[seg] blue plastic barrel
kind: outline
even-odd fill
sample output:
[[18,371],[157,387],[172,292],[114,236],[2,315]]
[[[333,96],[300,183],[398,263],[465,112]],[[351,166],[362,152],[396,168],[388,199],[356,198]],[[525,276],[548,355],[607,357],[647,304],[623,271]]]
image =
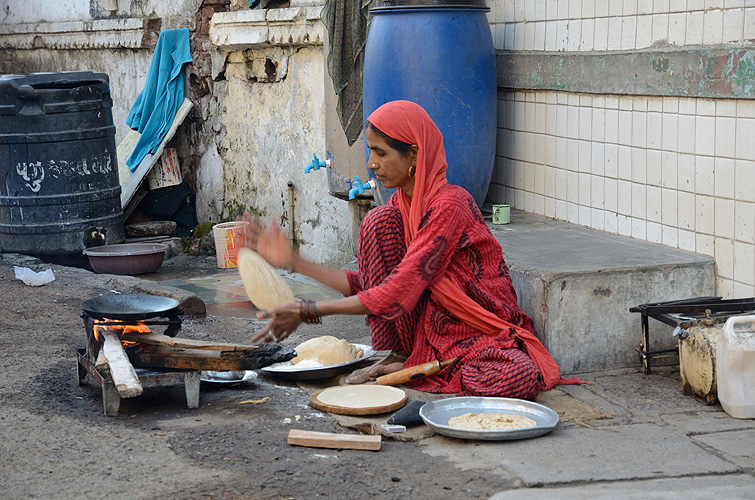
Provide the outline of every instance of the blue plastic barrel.
[[[371,9],[372,19],[365,49],[365,63],[363,81],[363,111],[365,119],[382,104],[394,100],[409,100],[421,105],[428,113],[443,134],[448,166],[447,175],[449,183],[465,187],[481,207],[485,200],[495,162],[496,112],[497,91],[494,46],[486,14],[489,10],[484,0],[378,0]],[[395,190],[386,190],[379,181],[374,195],[379,204],[386,203]],[[370,179],[375,177],[367,168]]]

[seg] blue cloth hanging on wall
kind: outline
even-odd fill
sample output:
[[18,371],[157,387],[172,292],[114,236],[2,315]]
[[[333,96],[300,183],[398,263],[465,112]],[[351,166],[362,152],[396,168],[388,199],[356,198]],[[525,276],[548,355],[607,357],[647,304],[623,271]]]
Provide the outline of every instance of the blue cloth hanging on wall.
[[126,162],[132,173],[145,156],[154,153],[172,124],[175,115],[184,100],[184,80],[182,70],[183,64],[191,61],[188,27],[180,29],[163,30],[160,34],[150,66],[145,86],[134,103],[125,122],[132,129],[136,130],[142,134],[134,150]]

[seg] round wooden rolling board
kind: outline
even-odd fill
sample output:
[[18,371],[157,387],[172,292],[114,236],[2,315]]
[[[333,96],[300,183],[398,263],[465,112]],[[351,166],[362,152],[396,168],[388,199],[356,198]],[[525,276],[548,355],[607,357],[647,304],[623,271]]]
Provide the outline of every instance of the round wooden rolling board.
[[[367,385],[350,385],[330,387],[316,392],[310,398],[311,405],[318,410],[345,415],[370,415],[390,412],[405,406],[408,397],[404,391],[395,387],[372,384]],[[335,403],[340,400],[345,402],[341,404]],[[324,401],[319,398],[323,395]]]

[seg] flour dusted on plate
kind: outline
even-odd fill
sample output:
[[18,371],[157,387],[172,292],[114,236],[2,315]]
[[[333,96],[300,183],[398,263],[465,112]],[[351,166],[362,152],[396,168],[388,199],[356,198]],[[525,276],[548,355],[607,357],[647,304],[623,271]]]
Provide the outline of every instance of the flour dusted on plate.
[[323,363],[316,359],[303,359],[296,364],[297,368],[305,369],[306,368],[319,368],[325,366]]
[[343,363],[361,358],[364,354],[363,350],[354,346],[344,339],[338,339],[332,336],[322,336],[304,342],[295,347],[297,355],[291,362],[298,367],[310,366],[300,364],[304,362],[311,363],[314,361],[321,364],[316,366],[328,366]]
[[521,415],[498,413],[466,413],[460,416],[449,418],[448,425],[452,427],[474,430],[512,430],[533,427],[537,426],[537,422],[527,417]]

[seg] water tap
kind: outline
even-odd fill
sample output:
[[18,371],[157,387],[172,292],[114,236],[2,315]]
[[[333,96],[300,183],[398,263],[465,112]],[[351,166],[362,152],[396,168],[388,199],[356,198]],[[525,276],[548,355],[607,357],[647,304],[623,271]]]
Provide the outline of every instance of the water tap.
[[685,340],[687,340],[689,336],[689,332],[679,326],[677,326],[672,333],[673,337],[680,341]]
[[371,179],[367,182],[363,184],[359,179],[358,176],[354,176],[354,186],[349,192],[349,200],[354,199],[357,194],[363,194],[366,190],[371,189],[375,189],[377,186],[375,179]]
[[305,174],[309,173],[312,170],[318,170],[322,167],[331,167],[332,163],[330,159],[326,159],[325,161],[321,161],[317,158],[316,154],[313,154],[312,162],[305,167]]

